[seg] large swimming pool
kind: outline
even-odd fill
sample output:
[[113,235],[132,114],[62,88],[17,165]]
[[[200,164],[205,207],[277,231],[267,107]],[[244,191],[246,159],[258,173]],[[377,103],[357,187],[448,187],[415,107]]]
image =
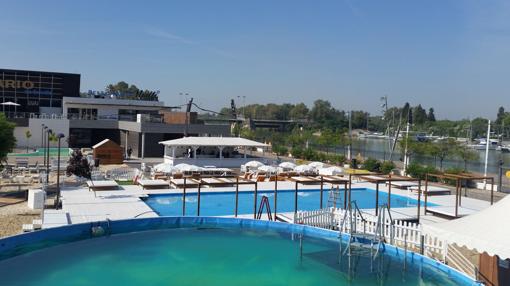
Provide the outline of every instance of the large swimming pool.
[[[179,218],[166,217],[158,218],[118,221],[100,224],[109,235],[91,238],[90,224],[73,225],[21,235],[0,240],[0,269],[1,285],[33,285],[44,286],[67,285],[223,285],[296,285],[407,285],[411,286],[434,285],[446,286],[457,285],[476,285],[473,281],[452,269],[430,259],[389,246],[382,248],[378,256],[373,258],[353,249],[351,257],[345,252],[340,252],[338,233],[304,226],[263,221],[242,220],[219,218]],[[342,249],[347,248],[344,235]]]
[[[200,198],[200,215],[207,216],[220,216],[233,215],[235,211],[235,192],[202,192]],[[177,216],[182,215],[182,194],[166,194],[162,195],[150,195],[145,201],[152,209],[162,216]],[[298,210],[314,210],[320,208],[320,190],[304,190],[298,192]],[[372,189],[364,188],[352,189],[351,199],[356,201],[359,207],[363,209],[371,209],[375,208],[375,203],[376,191]],[[277,212],[294,212],[295,190],[279,190],[277,197]],[[238,207],[238,214],[253,214],[254,208],[254,192],[239,192]],[[417,206],[418,201],[414,199],[402,196],[391,194],[391,207],[410,207]],[[197,204],[198,202],[196,193],[188,193],[186,196],[186,215],[197,215]],[[274,211],[274,191],[259,191],[257,201],[257,209],[263,196],[267,196],[270,203],[271,210]],[[379,192],[379,205],[387,204],[389,195],[385,192]],[[324,190],[323,195],[323,208],[328,205],[329,190]],[[343,205],[344,191],[340,189],[341,204]]]

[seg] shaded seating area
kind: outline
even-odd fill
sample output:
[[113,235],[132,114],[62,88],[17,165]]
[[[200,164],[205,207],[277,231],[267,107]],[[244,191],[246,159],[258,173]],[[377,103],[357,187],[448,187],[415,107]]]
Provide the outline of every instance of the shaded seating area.
[[[464,185],[467,188],[468,181],[477,181],[481,180],[486,182],[490,181],[491,188],[490,201],[491,206],[494,202],[494,178],[486,176],[478,176],[467,173],[454,174],[448,173],[441,173],[437,174],[427,173],[425,180],[425,188],[424,192],[425,196],[425,202],[424,206],[425,214],[430,213],[438,216],[450,218],[458,218],[475,213],[477,210],[462,205],[462,189]],[[431,195],[428,190],[431,179],[441,180],[449,180],[455,182],[455,201],[454,206],[435,206],[431,207],[427,206],[428,196]]]

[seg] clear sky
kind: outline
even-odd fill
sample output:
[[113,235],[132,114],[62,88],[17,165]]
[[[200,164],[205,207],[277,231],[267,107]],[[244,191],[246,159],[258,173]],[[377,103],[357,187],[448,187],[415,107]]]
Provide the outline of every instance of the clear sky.
[[0,67],[81,73],[83,90],[102,90],[107,84],[123,80],[145,89],[161,90],[161,98],[168,105],[182,104],[187,99],[178,93],[188,92],[199,105],[212,109],[228,106],[231,98],[246,96],[246,103],[263,103],[304,102],[309,105],[316,99],[327,99],[338,109],[363,109],[375,114],[380,112],[379,98],[386,94],[389,98],[389,105],[403,105],[407,100],[413,105],[420,103],[426,108],[434,106],[438,118],[473,118],[480,115],[494,118],[498,107],[502,105],[510,110],[510,1],[450,1],[446,0],[426,1],[371,1],[339,0],[300,1],[296,0],[206,1],[5,1],[1,3],[0,32]]

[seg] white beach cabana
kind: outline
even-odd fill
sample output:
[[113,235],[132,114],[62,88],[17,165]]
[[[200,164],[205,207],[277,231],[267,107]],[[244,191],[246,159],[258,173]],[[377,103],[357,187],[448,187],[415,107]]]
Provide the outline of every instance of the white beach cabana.
[[486,252],[491,256],[498,255],[502,260],[510,258],[510,243],[507,241],[510,236],[510,228],[506,224],[506,220],[510,215],[510,196],[506,196],[494,205],[478,212],[465,217],[441,223],[423,225],[424,232],[460,246],[465,246],[470,249],[476,249],[479,253]]
[[239,137],[186,137],[177,139],[158,142],[165,146],[164,162],[176,165],[182,163],[192,164],[203,167],[207,166],[224,167],[238,167],[250,161],[259,161],[264,159],[248,155],[249,148],[268,148],[267,144]]

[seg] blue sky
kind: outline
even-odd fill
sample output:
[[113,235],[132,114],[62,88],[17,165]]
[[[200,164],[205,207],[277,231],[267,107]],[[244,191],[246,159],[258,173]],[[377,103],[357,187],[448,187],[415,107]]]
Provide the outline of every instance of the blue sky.
[[357,1],[353,0],[319,1],[278,0],[236,1],[198,1],[4,1],[2,5],[0,53],[0,67],[11,68],[73,72],[82,74],[82,90],[101,90],[109,83],[124,80],[143,88],[161,91],[161,99],[169,105],[183,104],[186,98],[178,94],[184,92],[191,94],[199,105],[211,109],[228,106],[231,98],[246,96],[246,103],[301,102],[311,105],[315,99],[326,99],[339,109],[363,109],[375,114],[380,112],[379,97],[388,95],[390,105],[402,105],[407,101],[414,105],[420,103],[425,107],[434,107],[438,117],[455,119],[482,116],[494,117],[498,107],[502,105],[509,109],[510,81],[510,1]]

